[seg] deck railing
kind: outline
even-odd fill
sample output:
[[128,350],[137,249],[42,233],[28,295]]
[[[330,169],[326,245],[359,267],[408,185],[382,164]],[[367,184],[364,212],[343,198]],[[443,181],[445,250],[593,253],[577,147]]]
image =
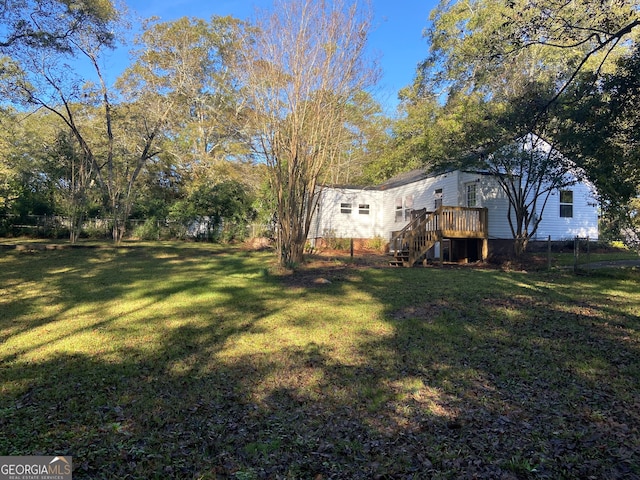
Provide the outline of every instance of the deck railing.
[[441,231],[444,238],[487,238],[488,234],[487,229],[487,208],[453,207],[440,207],[436,213],[438,224],[435,229]]
[[445,206],[441,206],[434,212],[425,212],[415,218],[400,231],[392,233],[390,249],[398,259],[401,254],[406,259],[402,262],[411,266],[441,239],[488,238],[488,217],[486,208],[476,208]]

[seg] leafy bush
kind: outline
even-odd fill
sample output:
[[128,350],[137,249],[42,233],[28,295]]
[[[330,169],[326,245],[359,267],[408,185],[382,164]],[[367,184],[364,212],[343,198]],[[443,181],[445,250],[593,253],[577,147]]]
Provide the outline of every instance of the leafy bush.
[[247,235],[246,230],[247,224],[255,218],[255,211],[251,204],[252,200],[241,183],[233,181],[227,181],[213,186],[207,185],[201,185],[190,193],[187,197],[176,202],[169,210],[169,220],[173,223],[178,224],[184,229],[180,228],[173,233],[178,234],[177,238],[183,238],[189,236],[202,240],[217,242],[228,242],[245,239]]
[[386,251],[388,244],[386,240],[379,236],[377,236],[371,239],[367,239],[365,242],[365,247],[369,249],[374,250],[378,252],[383,253]]
[[337,237],[335,230],[325,230],[323,235],[325,246],[330,249],[335,250],[346,250],[350,248],[350,239],[346,238]]
[[155,218],[149,218],[142,224],[140,224],[134,228],[132,235],[135,238],[141,240],[156,240],[160,238],[160,229],[158,220]]
[[81,236],[85,238],[94,239],[103,239],[109,237],[110,231],[101,226],[92,223],[88,225],[85,225],[82,230]]

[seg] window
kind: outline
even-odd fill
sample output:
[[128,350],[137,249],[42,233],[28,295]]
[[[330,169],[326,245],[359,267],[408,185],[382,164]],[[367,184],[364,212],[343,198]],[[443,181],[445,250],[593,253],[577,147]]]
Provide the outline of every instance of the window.
[[368,215],[370,212],[370,205],[368,204],[359,204],[358,207],[359,214],[363,214]]
[[344,214],[351,214],[352,210],[352,206],[351,203],[341,203],[340,206],[340,212]]
[[408,195],[410,196],[405,197],[404,208],[404,219],[406,220],[410,220],[411,218],[411,213],[413,209],[413,195]]
[[400,222],[404,220],[411,220],[411,213],[413,209],[414,199],[414,195],[408,195],[405,197],[397,197],[395,203],[395,222]]
[[569,218],[573,218],[573,191],[569,190],[560,190],[560,217]]
[[478,207],[477,198],[477,183],[474,182],[466,184],[466,207]]
[[443,205],[443,190],[444,189],[440,188],[435,190],[435,194],[434,196],[435,200],[434,205],[434,209],[437,209]]
[[397,197],[395,203],[395,222],[397,222],[402,221],[403,217],[403,202],[402,197]]

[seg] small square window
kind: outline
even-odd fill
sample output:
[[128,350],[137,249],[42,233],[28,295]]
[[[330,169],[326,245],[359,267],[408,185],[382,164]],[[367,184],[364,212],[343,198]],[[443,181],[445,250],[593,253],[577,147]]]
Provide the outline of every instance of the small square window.
[[340,212],[344,214],[351,214],[352,210],[352,206],[351,203],[341,203],[340,206]]
[[567,218],[572,218],[573,216],[573,205],[560,205],[560,217]]
[[414,197],[413,195],[409,195],[405,197],[405,201],[404,203],[405,209],[413,209]]
[[571,190],[561,190],[560,193],[560,203],[565,204],[565,203],[570,204],[574,203],[573,202],[573,191]]
[[359,214],[364,214],[368,215],[370,212],[370,205],[368,204],[359,204],[358,207]]

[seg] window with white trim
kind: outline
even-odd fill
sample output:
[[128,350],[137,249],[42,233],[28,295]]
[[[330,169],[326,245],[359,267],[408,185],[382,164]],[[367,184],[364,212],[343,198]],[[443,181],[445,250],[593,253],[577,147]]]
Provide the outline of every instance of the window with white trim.
[[340,213],[345,214],[351,214],[352,210],[352,204],[350,203],[341,203],[340,206]]
[[403,201],[402,197],[398,197],[395,201],[395,222],[399,222],[402,221],[403,217]]
[[404,219],[409,221],[411,217],[411,213],[413,209],[414,198],[413,195],[409,195],[405,197],[404,206]]
[[444,189],[440,188],[435,190],[434,199],[435,197],[434,205],[434,209],[436,209],[436,210],[443,205],[443,190]]
[[573,218],[573,190],[560,190],[560,217],[565,218]]
[[368,204],[359,204],[358,207],[358,213],[360,214],[369,215],[370,211],[370,205]]
[[466,183],[466,206],[471,208],[478,206],[477,199],[477,182]]

